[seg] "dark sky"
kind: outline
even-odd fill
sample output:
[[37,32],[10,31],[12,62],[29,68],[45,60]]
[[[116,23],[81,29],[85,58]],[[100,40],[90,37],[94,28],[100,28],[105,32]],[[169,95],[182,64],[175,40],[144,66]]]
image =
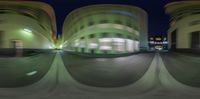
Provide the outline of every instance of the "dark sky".
[[168,27],[169,19],[168,15],[165,14],[164,6],[171,1],[169,0],[39,0],[47,3],[51,5],[54,9],[56,14],[58,33],[61,33],[62,31],[62,25],[66,16],[73,10],[80,7],[95,4],[124,4],[137,6],[144,9],[148,14],[148,26],[149,34],[153,35],[160,34],[158,35],[166,34]]

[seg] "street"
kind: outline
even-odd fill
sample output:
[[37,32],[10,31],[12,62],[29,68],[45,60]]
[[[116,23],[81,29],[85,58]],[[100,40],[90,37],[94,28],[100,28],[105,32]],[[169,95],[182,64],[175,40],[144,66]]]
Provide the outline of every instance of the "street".
[[[120,77],[118,80],[114,75],[119,75],[113,71],[113,75],[114,79],[121,82],[116,85],[121,84],[120,87],[114,86],[110,87],[106,86],[102,87],[95,87],[94,82],[105,79],[102,75],[101,78],[95,78],[96,81],[92,82],[92,85],[86,84],[77,80],[71,72],[75,72],[68,70],[67,71],[69,64],[79,64],[78,62],[73,62],[66,64],[63,60],[67,61],[66,58],[71,59],[69,57],[73,58],[77,58],[77,61],[83,62],[80,66],[85,66],[94,70],[96,70],[90,66],[96,67],[95,66],[99,67],[105,64],[106,59],[100,60],[102,65],[92,65],[82,64],[85,63],[90,63],[89,59],[82,60],[78,60],[78,56],[61,56],[63,53],[58,52],[52,64],[50,69],[44,77],[39,81],[31,85],[17,88],[0,88],[0,96],[4,99],[63,99],[104,99],[170,99],[168,98],[174,99],[178,98],[185,99],[197,99],[200,97],[199,93],[200,89],[196,87],[192,87],[184,84],[173,78],[173,77],[168,71],[163,61],[164,57],[163,60],[159,54],[160,53],[152,54],[154,53],[144,54],[139,54],[131,56],[125,58],[135,58],[136,55],[138,59],[142,59],[145,56],[147,60],[154,56],[151,63],[138,62],[144,67],[136,70],[141,70],[142,74],[138,75],[137,80],[132,81],[132,83],[127,85],[122,82]],[[136,73],[124,72],[120,73],[121,77],[127,75],[131,75],[134,79]],[[127,61],[124,66],[127,66],[133,71],[136,65],[128,66]],[[101,70],[94,72],[90,72],[86,71],[85,73],[94,73],[94,76],[98,76],[96,72],[99,73]],[[117,65],[116,64],[117,68],[122,67],[122,63]],[[107,72],[103,75],[108,75],[108,78],[112,76]],[[91,78],[89,77],[85,77],[78,75],[84,78],[83,80]],[[107,83],[111,84],[113,80],[109,81],[107,78]],[[107,59],[114,64],[115,61],[110,61],[113,59]],[[112,66],[108,69],[112,68],[113,70],[114,66],[110,65],[106,66]],[[132,61],[128,61],[132,63],[130,64],[136,63]],[[97,63],[99,60],[94,59]],[[102,84],[101,82],[96,84]],[[137,61],[137,59],[132,59]],[[69,69],[74,69],[72,67]],[[103,71],[106,71],[104,68]],[[147,70],[144,68],[148,68]],[[131,78],[130,76],[127,78]]]

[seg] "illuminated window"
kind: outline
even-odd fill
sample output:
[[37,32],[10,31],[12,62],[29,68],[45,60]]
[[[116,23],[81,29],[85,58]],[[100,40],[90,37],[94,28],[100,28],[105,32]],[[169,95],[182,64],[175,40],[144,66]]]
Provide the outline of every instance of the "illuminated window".
[[134,41],[129,39],[126,39],[126,43],[127,51],[130,52],[134,52]]
[[75,40],[73,46],[75,47],[79,47],[80,45],[80,41],[79,40]]
[[113,42],[113,49],[116,51],[120,52],[124,52],[125,50],[125,45],[126,47],[125,43],[125,39],[121,38],[112,38]]
[[99,39],[100,47],[99,49],[102,50],[112,50],[112,45],[111,47],[112,39],[110,38],[101,38]]
[[152,37],[150,37],[150,40],[154,40],[154,38]]
[[136,43],[134,45],[135,51],[139,51],[139,43],[140,45],[139,41],[135,41],[134,43]]
[[88,48],[91,49],[96,49],[98,46],[97,42],[96,44],[96,39],[88,39]]
[[84,41],[83,39],[79,41],[79,46],[77,47],[84,48],[86,47],[85,43],[85,39]]
[[156,40],[159,41],[162,39],[160,37],[156,37]]

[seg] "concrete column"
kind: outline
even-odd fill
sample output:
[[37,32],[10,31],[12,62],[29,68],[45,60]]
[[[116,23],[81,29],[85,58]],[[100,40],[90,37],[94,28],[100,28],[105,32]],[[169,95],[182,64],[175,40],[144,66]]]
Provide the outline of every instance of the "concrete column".
[[95,34],[95,38],[97,45],[98,45],[96,49],[96,53],[101,53],[100,49],[100,45],[99,38],[101,37],[100,33],[96,33],[98,34]]
[[[114,48],[114,42],[112,40],[111,44],[112,48],[111,53],[114,54],[116,53],[116,50]],[[116,35],[115,33],[111,33],[111,37],[113,38],[117,36]]]
[[85,39],[85,52],[84,50],[85,53],[89,53],[88,44],[88,35],[86,35],[84,41]]
[[[127,46],[127,40],[125,40],[124,45],[124,53],[128,53]],[[128,36],[124,35],[124,39],[128,38],[126,37]]]
[[[81,52],[81,47],[79,46],[77,50],[79,52]],[[78,40],[79,45],[80,45],[80,41],[81,41],[79,37]]]
[[134,46],[133,50],[135,51],[132,52],[136,52],[136,45],[135,41],[137,40],[133,39],[133,48]]

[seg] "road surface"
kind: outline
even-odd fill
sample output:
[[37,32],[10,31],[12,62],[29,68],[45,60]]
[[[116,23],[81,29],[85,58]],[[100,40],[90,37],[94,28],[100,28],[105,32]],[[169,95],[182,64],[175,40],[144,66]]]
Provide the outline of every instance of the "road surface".
[[62,53],[62,58],[65,65],[70,74],[71,74],[73,78],[82,83],[89,85],[100,87],[115,87],[124,86],[135,82],[142,77],[149,67],[151,63],[154,56],[154,53],[139,54],[132,55],[132,56],[113,58],[97,58],[81,57],[78,55],[73,55],[66,53]]
[[103,87],[96,87],[88,85],[86,85],[75,80],[70,74],[66,68],[61,55],[58,52],[53,62],[50,69],[46,75],[39,81],[38,82],[28,86],[17,88],[0,88],[0,98],[3,99],[175,99],[179,98],[184,99],[199,99],[200,97],[199,92],[200,94],[200,89],[196,87],[192,87],[179,82],[171,75],[170,74],[166,68],[165,63],[164,65],[163,60],[158,53],[156,54],[151,63],[149,66],[148,70],[144,73],[142,77],[133,83],[126,86],[116,87],[111,87],[107,88]]
[[[48,71],[52,63],[56,53],[48,50],[49,51],[42,51],[39,53],[29,53],[29,55],[25,55],[18,57],[10,57],[9,55],[3,56],[0,55],[0,85],[1,89],[3,87],[7,88],[8,87],[20,87],[26,85],[31,84],[41,79]],[[24,51],[25,54],[28,51]],[[33,55],[30,55],[31,54]]]
[[166,67],[169,71],[172,76],[179,81],[190,86],[199,87],[200,87],[200,56],[194,55],[196,56],[192,56],[187,54],[181,53],[169,52],[171,53],[161,53],[161,55],[163,59],[164,63]]

